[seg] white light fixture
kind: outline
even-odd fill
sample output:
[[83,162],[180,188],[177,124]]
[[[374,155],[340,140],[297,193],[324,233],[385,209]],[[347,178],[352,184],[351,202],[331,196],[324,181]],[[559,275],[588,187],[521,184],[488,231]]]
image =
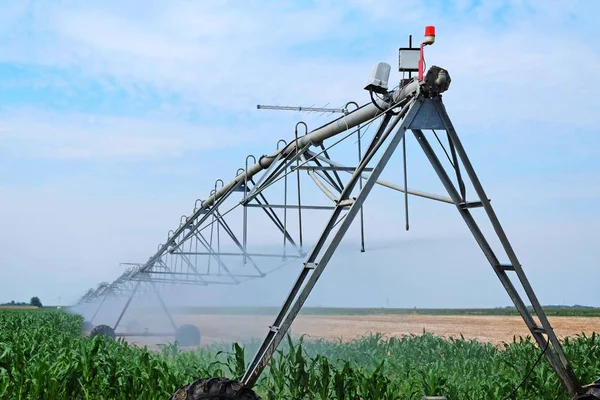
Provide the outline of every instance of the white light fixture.
[[391,68],[390,64],[383,62],[379,62],[374,68],[372,72],[371,77],[368,83],[365,87],[365,90],[371,91],[384,94],[388,92],[388,82],[390,74]]

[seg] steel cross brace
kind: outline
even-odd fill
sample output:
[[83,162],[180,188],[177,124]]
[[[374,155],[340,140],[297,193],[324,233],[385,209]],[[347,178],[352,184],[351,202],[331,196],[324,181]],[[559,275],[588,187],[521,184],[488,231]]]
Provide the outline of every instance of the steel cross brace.
[[[230,271],[229,269],[218,254],[212,247],[206,238],[199,232],[195,232],[194,235],[199,242],[211,255],[211,256],[216,258],[218,264],[235,283],[239,283]],[[178,255],[187,259],[187,256],[181,253],[172,253]],[[207,269],[207,275],[210,275],[210,269]]]
[[[186,242],[197,230],[202,230],[201,226],[208,218],[212,216],[213,212],[218,209],[218,208],[243,182],[241,181],[231,188],[213,204],[210,208],[204,209],[202,208],[195,212],[195,214],[190,217],[190,221],[196,218],[196,214],[202,215],[197,221],[184,224],[185,228],[183,229],[180,227],[176,233],[166,242],[171,243],[171,250],[176,250]],[[178,243],[174,243],[178,235],[183,233],[187,228],[188,232],[184,234],[182,238],[180,238]],[[164,252],[166,252],[166,246],[164,246]],[[153,258],[158,258],[158,256],[154,256]]]
[[[415,101],[408,103],[387,129],[383,132],[390,119],[389,113],[385,117],[367,152],[345,187],[328,223],[308,258],[298,278],[256,355],[243,376],[242,382],[250,387],[254,385],[294,320],[357,214],[399,143],[405,136],[406,130],[411,130],[456,207],[515,305],[540,348],[545,349],[544,355],[570,396],[576,396],[582,389],[545,314],[514,252],[450,120],[439,95],[431,99],[420,94]],[[479,205],[483,207],[512,265],[502,265],[499,261],[470,212],[471,208],[464,197],[463,186],[459,175],[460,194],[424,135],[421,129],[444,129],[460,159],[479,199]],[[367,164],[401,119],[402,124],[391,140],[377,164],[354,200],[348,197],[360,179]],[[506,272],[515,272],[542,325],[538,326]],[[349,210],[327,246],[324,245],[338,223],[343,209],[349,206]],[[458,165],[455,158],[455,169]],[[320,260],[319,255],[324,248]]]

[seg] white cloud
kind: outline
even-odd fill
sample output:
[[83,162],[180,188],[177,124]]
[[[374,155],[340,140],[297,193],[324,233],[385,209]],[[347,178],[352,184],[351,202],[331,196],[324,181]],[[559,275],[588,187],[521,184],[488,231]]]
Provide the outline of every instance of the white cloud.
[[189,151],[202,151],[239,145],[249,140],[249,136],[237,133],[234,129],[208,125],[188,123],[174,120],[162,121],[156,118],[147,119],[96,115],[73,114],[63,115],[38,109],[5,109],[0,115],[2,126],[0,133],[0,149],[22,156],[70,159],[109,159],[114,158],[137,159],[167,157],[179,157]]
[[[292,46],[315,41],[324,36],[335,38],[347,33],[347,28],[338,33],[342,11],[339,7],[320,6],[317,10],[289,10],[287,6],[259,7],[248,6],[238,7],[227,4],[173,2],[157,9],[152,7],[135,19],[119,6],[85,6],[72,9],[55,5],[39,5],[34,20],[34,31],[38,37],[45,36],[52,45],[33,43],[35,51],[23,48],[16,39],[2,57],[6,60],[66,68],[74,68],[93,78],[111,76],[126,87],[135,83],[150,86],[165,92],[175,92],[184,95],[188,100],[216,104],[226,108],[248,109],[248,97],[266,97],[287,87],[309,89],[323,89],[327,81],[333,81],[332,68],[321,60],[304,60],[296,55],[285,55]],[[351,67],[335,62],[331,62],[341,68],[335,68],[335,74],[351,76],[356,74],[346,74]],[[309,95],[305,95],[297,101],[310,101]],[[298,95],[301,90],[292,90],[290,97]],[[307,75],[318,82],[306,82]],[[321,69],[321,74],[310,73]]]
[[[600,65],[600,57],[593,45],[581,40],[583,27],[570,30],[565,16],[543,2],[498,2],[493,6],[469,2],[453,5],[399,4],[393,1],[355,2],[344,8],[329,1],[305,6],[288,3],[267,4],[263,3],[199,2],[175,2],[145,5],[140,10],[135,2],[125,6],[114,3],[73,6],[46,4],[34,6],[31,46],[24,47],[21,40],[8,41],[3,59],[12,61],[74,69],[93,79],[115,79],[117,84],[138,95],[146,88],[153,88],[161,94],[175,93],[195,106],[208,104],[232,110],[248,110],[257,103],[278,101],[288,104],[342,104],[352,99],[367,100],[361,89],[377,59],[352,56],[355,45],[366,46],[395,66],[396,48],[405,41],[401,37],[413,32],[417,41],[424,24],[435,23],[438,28],[438,42],[426,51],[428,61],[448,68],[454,80],[448,99],[451,104],[459,104],[475,124],[503,121],[509,113],[512,120],[550,118],[554,121],[590,125],[598,103],[587,80],[573,77],[570,72],[577,68],[578,76],[592,76]],[[346,50],[344,59],[321,51],[333,41]],[[581,19],[586,17],[580,3],[565,4],[566,10]],[[494,24],[498,8],[511,19],[498,26]],[[450,16],[444,13],[444,7],[450,7]],[[461,10],[469,10],[468,17],[461,14]]]

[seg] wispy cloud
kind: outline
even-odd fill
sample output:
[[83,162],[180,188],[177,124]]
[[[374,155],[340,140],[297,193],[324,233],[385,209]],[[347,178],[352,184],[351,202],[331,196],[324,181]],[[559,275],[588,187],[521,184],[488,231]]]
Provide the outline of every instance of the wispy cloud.
[[223,127],[172,121],[162,121],[155,118],[149,119],[88,115],[62,115],[41,110],[29,109],[5,109],[1,115],[2,125],[0,132],[0,149],[21,156],[70,159],[110,159],[114,158],[137,159],[171,157],[179,157],[188,152],[197,152],[239,145],[249,138],[235,131]]
[[[455,82],[447,98],[450,105],[456,104],[463,121],[487,125],[509,121],[549,119],[556,122],[590,126],[598,103],[586,79],[568,79],[572,70],[580,76],[590,76],[600,67],[600,55],[593,43],[582,39],[594,37],[585,26],[591,12],[576,2],[563,4],[565,13],[556,12],[556,7],[540,2],[470,2],[399,5],[395,2],[352,2],[343,7],[330,2],[312,3],[233,3],[229,2],[191,3],[174,1],[168,3],[147,5],[134,2],[126,6],[113,2],[72,6],[44,3],[13,11],[15,19],[27,25],[28,37],[5,36],[6,47],[2,57],[5,61],[62,68],[112,86],[115,82],[131,94],[142,96],[149,91],[160,97],[177,96],[185,103],[246,112],[259,102],[279,101],[289,104],[342,104],[349,100],[366,99],[361,89],[374,63],[382,59],[394,64],[396,48],[405,44],[407,33],[414,33],[417,41],[424,24],[433,23],[438,26],[438,43],[427,50],[427,60],[448,67]],[[486,104],[485,112],[481,112],[480,104]]]

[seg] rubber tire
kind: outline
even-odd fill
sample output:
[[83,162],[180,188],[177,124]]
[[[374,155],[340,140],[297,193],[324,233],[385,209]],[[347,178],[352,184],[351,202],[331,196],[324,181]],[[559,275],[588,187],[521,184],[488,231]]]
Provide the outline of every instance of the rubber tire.
[[186,324],[181,326],[177,330],[175,338],[179,345],[184,346],[199,346],[201,337],[199,329],[193,325]]
[[178,389],[168,400],[224,400],[228,399],[243,400],[262,400],[256,393],[239,382],[225,378],[203,378],[197,380]]
[[90,336],[92,338],[99,335],[107,337],[111,339],[115,339],[116,337],[115,330],[114,332],[113,328],[107,325],[98,325],[91,331]]
[[92,323],[88,321],[84,321],[82,325],[82,331],[85,332],[90,332],[92,331],[94,327]]

